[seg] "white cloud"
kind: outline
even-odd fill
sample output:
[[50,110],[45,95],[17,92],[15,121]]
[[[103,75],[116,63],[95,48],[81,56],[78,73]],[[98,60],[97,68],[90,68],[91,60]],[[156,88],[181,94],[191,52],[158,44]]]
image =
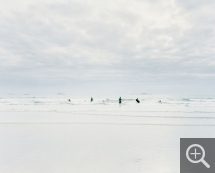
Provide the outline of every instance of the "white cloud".
[[212,1],[163,1],[165,0],[143,1],[138,0],[134,1],[111,0],[109,1],[91,0],[71,1],[23,1],[2,1],[0,7],[0,72],[1,88],[7,87],[11,88],[19,86],[21,90],[27,80],[30,84],[27,87],[33,88],[35,82],[40,86],[57,84],[64,81],[71,86],[75,83],[85,84],[96,83],[99,85],[113,84],[112,88],[116,87],[115,83],[132,84],[131,90],[139,85],[146,84],[154,87],[160,85],[164,86],[168,84],[174,86],[199,86],[203,87],[205,82],[210,87],[214,86],[215,62],[214,58],[215,52],[214,11],[215,3]]

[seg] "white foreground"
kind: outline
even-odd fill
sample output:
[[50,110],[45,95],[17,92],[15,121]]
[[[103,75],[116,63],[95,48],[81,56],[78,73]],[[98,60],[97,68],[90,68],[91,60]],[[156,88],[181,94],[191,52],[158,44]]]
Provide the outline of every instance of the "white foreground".
[[[117,102],[105,103],[100,102],[75,104],[70,103],[62,104],[55,103],[47,104],[23,104],[27,100],[1,98],[1,102],[0,117],[0,172],[5,173],[112,173],[138,173],[142,172],[151,173],[179,173],[180,161],[180,138],[187,138],[191,137],[202,138],[207,138],[215,137],[215,110],[213,106],[214,100],[210,98],[209,100],[184,101],[179,99],[173,100],[166,97],[161,97],[167,103],[160,104],[155,101],[161,98],[158,98],[146,100],[152,96],[142,96],[141,104],[137,104],[132,100],[124,101],[122,105],[118,105]],[[19,104],[6,104],[19,101]],[[54,99],[49,97],[49,101]]]

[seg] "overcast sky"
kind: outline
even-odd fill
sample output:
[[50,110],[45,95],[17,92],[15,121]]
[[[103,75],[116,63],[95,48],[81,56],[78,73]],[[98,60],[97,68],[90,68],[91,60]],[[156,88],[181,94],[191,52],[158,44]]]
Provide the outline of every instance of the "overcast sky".
[[63,93],[80,95],[85,94],[132,94],[141,93],[164,94],[215,94],[215,1],[211,0],[120,0],[39,0],[0,0],[0,94],[26,94],[43,94],[47,93],[54,94],[59,92]]

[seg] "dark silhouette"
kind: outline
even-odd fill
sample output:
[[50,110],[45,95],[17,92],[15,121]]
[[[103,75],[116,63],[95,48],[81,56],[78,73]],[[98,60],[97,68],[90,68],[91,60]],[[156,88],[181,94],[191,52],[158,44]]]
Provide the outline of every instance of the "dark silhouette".
[[91,96],[91,102],[93,102],[93,98]]
[[137,97],[136,102],[139,103],[140,103],[139,99]]
[[71,102],[70,98],[69,100],[68,98],[68,102]]
[[120,96],[119,100],[119,104],[121,104],[122,100]]

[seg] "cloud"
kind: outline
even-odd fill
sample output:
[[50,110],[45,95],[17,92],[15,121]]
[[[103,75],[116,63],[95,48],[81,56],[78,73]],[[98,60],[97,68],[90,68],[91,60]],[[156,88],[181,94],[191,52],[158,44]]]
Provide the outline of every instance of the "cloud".
[[214,56],[215,52],[214,13],[215,2],[211,1],[179,1],[175,0],[167,1],[142,1],[138,0],[134,1],[124,1],[120,0],[110,1],[87,0],[75,1],[38,1],[32,0],[19,3],[13,0],[11,3],[3,2],[0,8],[1,12],[0,21],[0,72],[1,88],[16,88],[20,89],[24,88],[45,87],[43,86],[54,87],[60,90],[59,83],[71,86],[75,85],[96,85],[112,86],[112,90],[121,84],[126,85],[132,85],[127,91],[137,88],[141,85],[148,85],[157,89],[143,88],[153,92],[159,92],[159,88],[154,86],[182,87],[188,87],[199,86],[204,87],[204,83],[211,88],[214,84],[215,65]]

